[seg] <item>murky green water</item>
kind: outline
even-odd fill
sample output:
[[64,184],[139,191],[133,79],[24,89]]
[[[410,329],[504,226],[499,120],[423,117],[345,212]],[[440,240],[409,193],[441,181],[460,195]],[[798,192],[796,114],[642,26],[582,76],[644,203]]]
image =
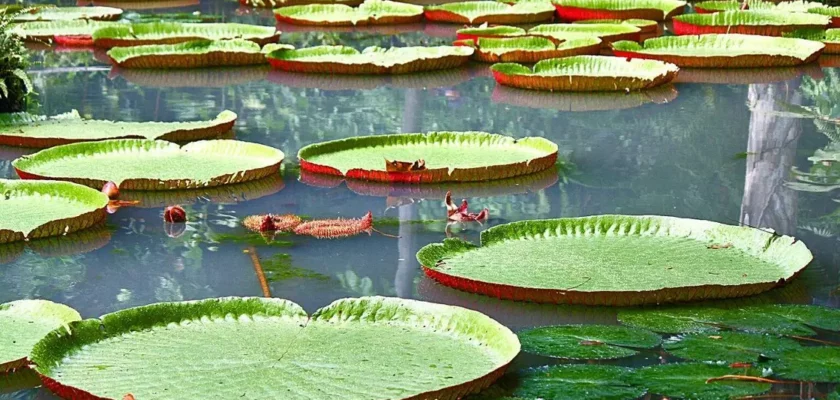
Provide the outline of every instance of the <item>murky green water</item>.
[[[832,123],[785,116],[793,105],[808,105],[840,98],[840,70],[815,66],[797,69],[724,72],[685,71],[682,82],[646,95],[558,94],[531,93],[496,86],[485,65],[427,75],[380,78],[346,78],[288,74],[257,68],[217,71],[153,72],[112,70],[101,54],[90,51],[56,51],[32,48],[33,77],[39,96],[31,111],[54,115],[75,109],[94,119],[180,121],[212,118],[225,108],[237,112],[236,138],[281,148],[287,155],[284,178],[226,191],[147,200],[152,208],[124,208],[108,218],[108,226],[56,247],[5,247],[0,268],[0,303],[23,298],[43,298],[71,305],[87,317],[150,303],[222,296],[263,296],[250,255],[255,252],[268,272],[271,295],[294,300],[311,312],[341,297],[381,294],[463,306],[482,311],[514,329],[560,323],[615,323],[615,309],[548,306],[501,301],[460,292],[436,284],[423,275],[414,255],[420,247],[445,237],[443,190],[418,191],[298,177],[296,150],[310,143],[361,135],[442,130],[477,130],[518,136],[541,136],[559,143],[565,164],[562,171],[498,185],[451,186],[454,196],[491,210],[490,226],[523,219],[569,217],[608,213],[673,215],[770,228],[805,240],[816,258],[798,281],[761,296],[733,301],[738,304],[783,302],[840,306],[840,192],[794,191],[785,183],[796,180],[792,170],[809,171],[813,165],[807,158],[839,138]],[[269,245],[247,234],[237,221],[248,214],[295,213],[318,217],[358,217],[370,210],[382,221],[377,228],[400,239],[376,235],[329,241],[289,237]],[[402,45],[451,42],[455,28],[417,25],[395,32],[301,32],[284,34],[283,42],[298,44]],[[239,8],[235,2],[218,0],[174,10],[224,15],[225,20],[272,25],[271,12]],[[191,219],[185,234],[175,238],[166,235],[161,217],[163,206],[177,202],[185,206]],[[7,148],[0,150],[0,177],[15,177],[10,161],[23,153]],[[482,226],[474,225],[452,230],[454,235],[476,241]],[[0,398],[51,398],[45,391],[23,390]],[[655,363],[659,354],[647,353],[619,363],[637,365]],[[515,366],[542,365],[546,359],[522,355]],[[421,219],[441,221],[435,224],[402,222]],[[838,118],[840,110],[828,108],[827,117]],[[837,162],[816,167],[837,170]]]

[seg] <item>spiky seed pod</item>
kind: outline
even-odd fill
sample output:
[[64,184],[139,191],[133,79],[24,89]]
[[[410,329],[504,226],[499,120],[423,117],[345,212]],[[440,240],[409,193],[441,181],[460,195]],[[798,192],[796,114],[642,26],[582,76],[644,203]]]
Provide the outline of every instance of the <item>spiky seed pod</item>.
[[266,214],[261,215],[254,215],[244,218],[242,224],[248,229],[254,232],[291,232],[296,227],[302,223],[302,219],[298,216],[293,214],[278,215]]
[[321,239],[331,239],[352,236],[365,232],[370,235],[373,229],[373,224],[372,213],[368,212],[365,216],[359,219],[340,219],[314,220],[301,224],[294,229],[295,234],[312,236]]

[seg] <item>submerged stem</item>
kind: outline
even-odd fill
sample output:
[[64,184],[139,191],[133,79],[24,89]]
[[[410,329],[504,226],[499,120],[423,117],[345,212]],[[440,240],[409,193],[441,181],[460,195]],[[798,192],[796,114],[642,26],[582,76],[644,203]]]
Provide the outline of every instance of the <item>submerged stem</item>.
[[258,256],[255,247],[251,245],[246,250],[250,257],[258,280],[262,290],[264,297],[268,298],[272,297],[271,291],[266,278]]
[[747,381],[763,383],[778,384],[785,384],[800,383],[797,381],[781,381],[765,378],[753,376],[745,375],[725,375],[723,376],[710,378],[706,380],[706,383],[711,383],[711,382],[727,380]]
[[800,340],[807,341],[824,344],[834,346],[840,346],[840,343],[839,343],[812,338],[800,336],[792,335],[788,335],[788,337]]

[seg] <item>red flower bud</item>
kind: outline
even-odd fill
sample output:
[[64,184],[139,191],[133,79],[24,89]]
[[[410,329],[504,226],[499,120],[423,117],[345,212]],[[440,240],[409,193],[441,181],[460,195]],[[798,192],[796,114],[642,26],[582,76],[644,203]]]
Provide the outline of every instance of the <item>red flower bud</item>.
[[187,221],[187,216],[185,211],[181,206],[176,205],[174,206],[169,206],[165,209],[163,217],[165,222],[172,223],[182,223]]
[[117,185],[113,182],[109,181],[102,187],[101,192],[107,195],[109,199],[113,200],[118,198],[119,196],[119,189]]

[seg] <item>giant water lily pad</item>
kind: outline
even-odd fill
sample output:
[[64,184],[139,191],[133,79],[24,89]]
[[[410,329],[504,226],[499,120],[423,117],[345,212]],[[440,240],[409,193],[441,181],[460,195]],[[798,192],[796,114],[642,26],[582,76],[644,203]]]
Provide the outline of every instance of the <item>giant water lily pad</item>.
[[728,399],[761,393],[765,392],[771,388],[771,384],[732,380],[724,380],[708,382],[707,380],[727,375],[742,374],[743,370],[736,370],[724,365],[714,365],[698,363],[673,363],[640,368],[634,371],[629,377],[630,382],[639,387],[646,387],[651,394],[657,394],[671,398],[680,398],[690,400],[713,400]]
[[789,236],[779,236],[757,229],[719,224],[715,222],[656,216],[605,215],[579,218],[525,221],[496,226],[481,233],[481,247],[456,239],[447,239],[441,244],[431,244],[421,249],[417,256],[427,276],[453,288],[506,299],[554,303],[613,305],[655,304],[752,295],[768,290],[796,276],[813,258],[804,244]]
[[615,42],[612,46],[615,56],[659,60],[669,62],[681,67],[704,68],[745,68],[797,66],[815,61],[820,55],[825,45],[808,40],[736,34],[711,34],[707,35],[674,36],[648,39],[641,45],[635,42],[627,41]]
[[668,83],[675,77],[679,69],[676,65],[653,60],[626,59],[614,57],[584,55],[542,60],[535,64],[533,69],[516,63],[499,63],[491,67],[495,80],[502,85],[525,89],[559,91],[620,91],[648,89]]
[[50,117],[32,115],[23,113],[0,116],[0,144],[4,145],[34,148],[45,148],[69,143],[124,138],[133,138],[156,139],[183,142],[217,137],[231,130],[237,118],[236,114],[230,111],[223,111],[214,120],[190,122],[119,122],[103,120],[82,119],[75,109],[71,112]]
[[523,36],[527,34],[527,31],[523,28],[512,26],[501,25],[489,26],[486,23],[478,27],[466,27],[456,31],[456,40],[477,40],[480,38],[505,38]]
[[641,31],[641,33],[655,33],[658,31],[659,25],[657,21],[644,19],[627,19],[623,20],[619,19],[592,19],[590,20],[582,20],[574,21],[575,24],[593,24],[597,25],[610,24],[616,24],[620,23],[627,24],[638,27]]
[[73,20],[94,20],[109,21],[118,20],[122,14],[122,10],[118,8],[106,7],[42,7],[36,8],[29,12],[16,14],[12,19],[15,22],[50,21]]
[[670,0],[553,0],[558,14],[561,19],[571,21],[597,19],[645,19],[657,21],[662,21],[683,13],[686,5],[686,1]]
[[693,4],[692,6],[696,13],[703,14],[707,14],[728,11],[734,11],[741,10],[744,5],[740,0],[708,0],[706,1],[701,1]]
[[[783,311],[776,312],[761,306],[751,306],[731,309],[723,309],[707,307],[677,307],[649,310],[626,310],[620,311],[618,317],[621,322],[628,325],[652,330],[658,332],[675,334],[680,333],[708,333],[717,332],[721,329],[731,329],[749,332],[791,335],[815,335],[816,333],[798,320],[789,318]],[[803,311],[803,319],[808,318],[813,323],[831,327],[830,322],[820,322],[829,314],[809,313]]]
[[840,29],[829,29],[825,30],[821,29],[802,29],[794,31],[785,36],[815,41],[823,43],[825,47],[823,51],[824,54],[840,54]]
[[783,11],[761,10],[746,10],[744,11],[732,11],[709,14],[691,14],[675,17],[673,21],[673,32],[678,35],[691,35],[716,33],[721,34],[732,33],[771,36],[782,36],[786,33],[799,29],[814,28],[824,28],[830,23],[830,18],[826,16],[804,13],[791,13]]
[[468,62],[474,50],[464,46],[408,47],[394,47],[390,48],[368,47],[360,52],[354,48],[345,46],[318,46],[302,49],[279,49],[268,54],[268,61],[273,67],[284,71],[331,74],[398,74],[447,69],[461,66]]
[[770,363],[769,367],[773,370],[774,375],[785,379],[818,382],[840,382],[840,347],[816,346],[810,346],[799,349],[793,349],[783,353]]
[[564,57],[578,55],[593,55],[600,54],[601,40],[595,37],[585,37],[577,39],[565,40],[558,44],[548,38],[533,36],[524,36],[508,38],[479,38],[477,42],[467,41],[458,42],[476,48],[472,58],[478,61],[492,63],[505,62],[534,63],[544,59]]
[[60,20],[56,21],[30,22],[18,24],[11,28],[10,32],[21,37],[25,40],[34,41],[43,41],[47,42],[58,41],[62,38],[74,38],[77,40],[84,39],[92,42],[91,36],[94,31],[101,28],[121,24],[118,22],[106,22],[91,20]]
[[774,305],[756,306],[748,308],[748,310],[763,314],[767,313],[778,315],[793,321],[797,321],[809,326],[821,329],[833,331],[840,331],[840,309],[811,305],[782,304]]
[[90,227],[104,220],[106,214],[105,209],[108,202],[108,197],[98,191],[67,182],[31,182],[0,179],[0,243],[19,241],[24,239],[63,235]]
[[643,329],[620,326],[598,325],[563,325],[535,328],[517,333],[521,342],[523,351],[557,358],[570,359],[613,359],[632,356],[639,352],[633,349],[648,349],[656,347],[660,344],[661,338],[658,334]]
[[296,399],[329,398],[356,399],[387,398],[422,398],[455,399],[485,387],[501,375],[519,351],[519,344],[513,332],[483,314],[457,307],[394,298],[368,297],[339,300],[309,316],[296,304],[281,299],[227,298],[181,303],[166,303],[131,309],[75,324],[73,334],[52,335],[39,343],[33,351],[33,359],[47,387],[65,397],[75,389],[103,398],[120,398],[127,393],[146,400],[205,396],[222,398],[261,399],[273,398]]
[[597,37],[601,39],[606,43],[621,40],[625,40],[640,41],[641,28],[635,26],[630,24],[617,23],[609,24],[603,24],[545,24],[534,27],[529,30],[527,34],[543,36],[555,39],[572,39],[582,37]]
[[[403,134],[356,137],[309,145],[300,149],[298,156],[304,171],[364,180],[415,183],[482,181],[520,176],[548,169],[556,163],[558,148],[554,143],[539,137],[516,139],[507,136],[478,132],[434,132],[426,134]],[[425,161],[425,169],[415,171],[395,172],[386,170],[386,159],[393,161],[414,162],[421,159]]]
[[646,391],[641,387],[634,387],[627,383],[627,378],[633,371],[628,368],[606,365],[559,365],[525,370],[517,373],[518,383],[512,394],[516,399],[535,399],[556,400],[573,398],[577,400],[623,400],[640,398]]
[[367,0],[357,8],[342,4],[319,4],[285,7],[274,10],[276,21],[299,25],[332,26],[354,26],[400,24],[420,22],[423,17],[423,7],[415,5],[385,0]]
[[35,344],[51,332],[59,328],[66,327],[70,322],[82,320],[78,312],[67,306],[43,300],[22,300],[0,305],[0,375],[6,371],[27,365],[27,358]]
[[830,27],[835,28],[840,28],[840,7],[836,6],[830,7],[823,5],[820,7],[813,7],[808,9],[807,12],[810,13],[828,16],[831,18]]
[[121,189],[138,190],[161,190],[190,189],[239,183],[262,178],[276,174],[284,156],[281,151],[267,146],[232,140],[210,140],[194,142],[181,147],[176,144],[164,141],[132,139],[122,139],[70,144],[54,147],[16,160],[12,163],[20,176],[26,179],[54,179],[76,182],[99,189],[108,181],[115,182]]
[[495,1],[465,1],[432,6],[426,6],[424,16],[428,21],[464,24],[480,24],[484,23],[499,24],[524,24],[551,21],[554,17],[554,8],[547,2],[522,2],[511,5]]
[[801,348],[798,342],[793,340],[765,334],[758,334],[734,332],[722,332],[714,334],[692,334],[673,338],[665,342],[664,349],[669,353],[678,357],[690,360],[710,362],[743,363],[754,363],[764,356],[770,357],[775,356],[785,351],[796,350]]
[[[125,68],[158,69],[173,69],[242,66],[263,64],[267,63],[265,54],[259,45],[250,41],[238,39],[234,40],[204,40],[170,44],[149,45],[126,47],[116,47],[108,51],[108,55],[116,65]],[[276,50],[280,45],[268,44],[266,50]],[[287,49],[293,46],[282,45]]]
[[275,43],[279,38],[280,33],[273,27],[231,23],[193,23],[158,22],[152,23],[125,24],[97,29],[92,35],[95,46],[104,48],[136,46],[158,44],[173,44],[197,40],[218,40],[239,39],[252,41],[262,46],[271,43]]

